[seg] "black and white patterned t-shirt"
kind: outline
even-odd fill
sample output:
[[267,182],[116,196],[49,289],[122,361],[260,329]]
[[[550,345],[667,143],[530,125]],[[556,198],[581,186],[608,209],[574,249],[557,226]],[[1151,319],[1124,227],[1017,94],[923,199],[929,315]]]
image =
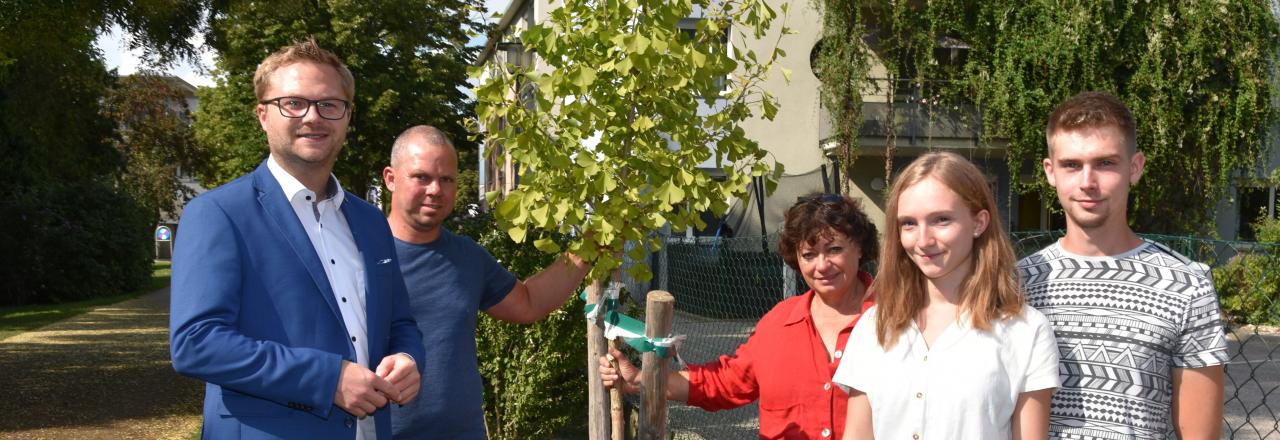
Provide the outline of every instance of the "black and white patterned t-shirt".
[[1063,383],[1052,398],[1049,439],[1174,439],[1171,417],[1171,368],[1199,368],[1227,362],[1226,342],[1217,298],[1207,266],[1194,262],[1158,243],[1148,241],[1128,252],[1116,256],[1090,257],[1069,254],[1057,243],[1019,261],[1018,268],[1030,305],[1042,312],[1053,326],[1060,352],[1059,372]]

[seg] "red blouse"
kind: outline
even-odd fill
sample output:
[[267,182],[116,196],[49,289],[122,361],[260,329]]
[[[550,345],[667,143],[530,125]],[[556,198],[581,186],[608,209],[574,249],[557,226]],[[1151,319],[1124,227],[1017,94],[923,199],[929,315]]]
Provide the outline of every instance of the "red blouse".
[[[851,331],[862,314],[857,316],[839,333],[833,360],[828,361],[827,351],[815,327],[809,307],[815,293],[811,290],[803,295],[790,298],[779,303],[758,322],[753,333],[734,355],[723,355],[708,364],[690,366],[688,404],[712,411],[740,407],[759,399],[760,439],[809,439],[838,438],[842,435],[847,412],[848,395],[831,381]],[[863,301],[862,312],[874,305],[873,295],[867,294]],[[870,274],[859,272],[859,279],[868,287],[872,280]]]

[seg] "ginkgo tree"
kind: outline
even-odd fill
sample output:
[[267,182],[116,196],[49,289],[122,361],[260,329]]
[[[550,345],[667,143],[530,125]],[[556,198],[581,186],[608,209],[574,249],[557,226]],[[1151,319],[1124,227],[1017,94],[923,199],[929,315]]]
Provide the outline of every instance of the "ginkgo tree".
[[[595,264],[590,277],[599,281],[621,266],[625,242],[635,242],[626,255],[637,263],[628,269],[634,278],[644,280],[652,277],[643,256],[660,248],[662,242],[651,233],[668,225],[675,231],[690,225],[704,227],[700,212],[725,213],[730,199],[744,195],[752,176],[763,176],[771,190],[783,168],[763,162],[767,152],[746,136],[739,124],[750,117],[773,118],[777,111],[776,99],[761,86],[776,61],[786,54],[774,43],[770,52],[759,54],[745,49],[745,42],[779,37],[792,32],[783,26],[780,32],[769,32],[772,22],[785,23],[786,4],[775,9],[762,0],[566,0],[544,20],[519,33],[519,42],[540,60],[534,66],[491,65],[488,72],[476,68],[472,76],[484,79],[476,89],[476,113],[487,145],[500,145],[519,166],[520,186],[504,196],[489,192],[501,224],[516,243],[531,239],[545,253],[563,250],[551,237],[569,232],[568,250]],[[697,167],[708,162],[724,175],[721,180]]]

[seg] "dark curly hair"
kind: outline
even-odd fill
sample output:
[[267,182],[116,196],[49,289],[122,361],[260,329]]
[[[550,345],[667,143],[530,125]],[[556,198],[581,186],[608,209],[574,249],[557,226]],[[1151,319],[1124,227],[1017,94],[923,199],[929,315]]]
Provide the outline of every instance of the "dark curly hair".
[[861,253],[859,267],[878,258],[879,248],[877,228],[863,210],[859,201],[843,195],[813,193],[802,198],[786,212],[784,227],[779,243],[779,251],[787,265],[794,269],[799,270],[796,253],[801,243],[814,244],[819,237],[831,230],[844,234],[853,243],[859,246]]

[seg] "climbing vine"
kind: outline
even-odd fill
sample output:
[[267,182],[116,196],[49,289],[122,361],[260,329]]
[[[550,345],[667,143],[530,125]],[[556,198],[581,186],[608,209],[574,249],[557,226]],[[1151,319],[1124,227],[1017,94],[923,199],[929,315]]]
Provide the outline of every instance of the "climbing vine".
[[[983,148],[1003,146],[1016,192],[1041,191],[1048,201],[1054,199],[1038,168],[1045,153],[1044,123],[1055,105],[1083,90],[1107,90],[1127,103],[1138,120],[1138,146],[1148,157],[1146,173],[1133,192],[1131,220],[1137,228],[1150,232],[1213,234],[1215,205],[1240,175],[1254,175],[1265,159],[1267,131],[1276,117],[1273,65],[1279,45],[1277,21],[1266,0],[1151,2],[960,0],[861,2],[849,0],[819,0],[827,32],[817,63],[822,70],[824,103],[831,112],[841,147],[855,153],[862,96],[884,93],[867,74],[879,62],[894,86],[911,88],[922,109],[931,113],[972,107],[967,123],[979,133],[978,145]],[[1016,175],[1037,177],[1025,182]]]
[[862,94],[860,90],[870,69],[870,59],[861,40],[866,30],[861,21],[860,9],[857,0],[825,0],[825,5],[814,5],[825,11],[839,11],[823,14],[823,34],[818,54],[814,62],[815,71],[821,80],[821,100],[831,118],[838,155],[847,175],[855,157],[858,128],[861,122]]

